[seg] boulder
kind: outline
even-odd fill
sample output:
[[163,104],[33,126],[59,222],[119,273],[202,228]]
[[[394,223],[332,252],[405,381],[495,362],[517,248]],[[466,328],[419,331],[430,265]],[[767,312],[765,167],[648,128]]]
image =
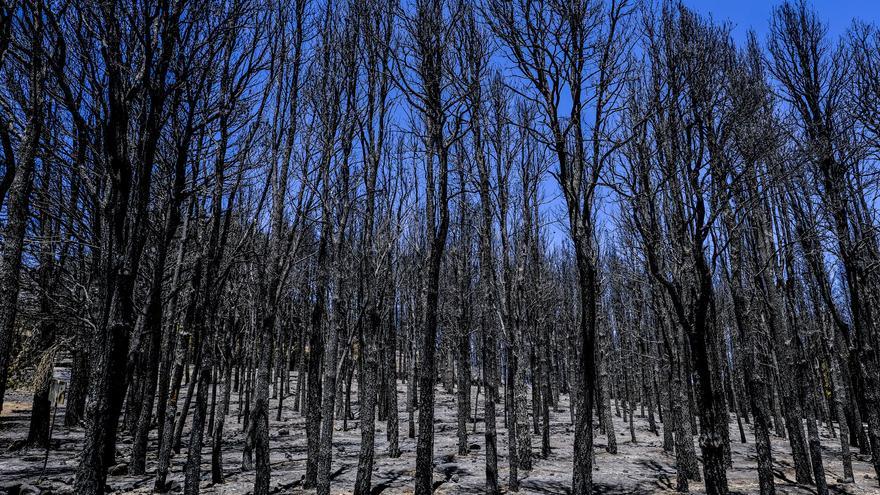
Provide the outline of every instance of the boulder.
[[19,486],[19,492],[18,490],[19,495],[38,495],[43,491],[38,487],[33,485],[27,484],[23,484]]
[[108,470],[108,474],[114,476],[119,476],[128,474],[128,463],[120,463],[113,466]]

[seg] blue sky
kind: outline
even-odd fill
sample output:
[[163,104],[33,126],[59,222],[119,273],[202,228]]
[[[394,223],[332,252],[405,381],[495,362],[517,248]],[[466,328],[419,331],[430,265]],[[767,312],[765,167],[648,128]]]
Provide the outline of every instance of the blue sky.
[[[735,26],[734,35],[739,39],[743,39],[750,28],[758,33],[760,38],[764,38],[767,32],[771,8],[780,2],[753,0],[719,1],[707,0],[685,0],[685,4],[690,6],[703,13],[710,14],[717,21],[729,20]],[[829,27],[829,34],[835,36],[844,33],[853,18],[859,18],[868,22],[875,22],[880,21],[880,0],[815,0],[810,2]]]

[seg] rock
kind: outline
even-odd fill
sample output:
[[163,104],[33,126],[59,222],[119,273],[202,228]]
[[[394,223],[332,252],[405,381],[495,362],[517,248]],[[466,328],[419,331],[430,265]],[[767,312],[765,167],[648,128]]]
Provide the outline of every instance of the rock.
[[41,492],[40,488],[33,485],[27,484],[23,484],[19,486],[19,492],[18,490],[19,495],[39,495]]
[[16,440],[11,443],[8,449],[9,452],[17,451],[23,448],[27,445],[27,440],[25,439],[18,439],[20,440]]
[[451,481],[454,483],[458,483],[459,479],[459,478],[458,474],[453,474],[451,477]]
[[20,489],[21,485],[20,483],[15,482],[7,485],[0,485],[0,492],[5,493],[11,495],[18,494]]
[[469,446],[469,450],[472,451],[476,451],[480,450],[480,445],[478,444],[472,444]]
[[166,484],[166,491],[174,493],[181,492],[183,491],[183,488],[180,482],[176,480],[174,480]]
[[121,463],[116,465],[115,465],[108,470],[108,474],[114,476],[119,476],[128,474],[128,463]]
[[345,452],[345,450],[346,450],[344,445],[340,445],[339,447],[338,445],[337,451],[341,453],[341,452]]
[[282,428],[278,430],[278,436],[288,436],[290,433],[289,429],[286,428]]

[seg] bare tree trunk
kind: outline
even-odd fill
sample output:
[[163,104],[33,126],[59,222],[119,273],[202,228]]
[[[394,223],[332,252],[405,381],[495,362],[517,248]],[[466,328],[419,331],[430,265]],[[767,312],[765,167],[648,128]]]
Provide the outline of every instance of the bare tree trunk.
[[387,334],[386,339],[386,357],[387,361],[386,366],[386,371],[388,378],[388,413],[387,428],[388,456],[392,458],[400,457],[401,453],[399,446],[399,413],[397,383],[397,361],[396,357],[397,351],[397,343],[396,326],[390,317],[386,329]]
[[220,408],[215,419],[212,442],[211,469],[212,483],[216,484],[223,483],[224,479],[223,472],[223,457],[222,452],[224,428],[226,417],[229,411],[229,407],[232,388],[232,371],[233,365],[231,353],[231,349],[227,348],[225,355],[225,360],[223,380],[223,394],[220,405]]
[[378,373],[380,357],[377,343],[381,329],[381,320],[378,310],[374,308],[368,316],[368,322],[369,344],[361,338],[362,347],[365,351],[362,357],[361,373],[359,381],[359,389],[361,441],[361,449],[359,455],[357,475],[354,490],[355,495],[369,495],[374,459],[375,425],[376,407],[378,392]]
[[199,328],[195,336],[196,346],[200,349],[197,353],[201,356],[197,369],[197,376],[193,381],[198,383],[198,390],[191,425],[190,435],[187,452],[187,460],[184,468],[185,476],[184,491],[185,495],[198,495],[200,488],[202,451],[205,425],[207,417],[208,390],[210,386],[212,369],[212,345],[206,332],[207,328],[201,328],[204,324],[198,322]]
[[270,462],[268,421],[269,413],[269,397],[271,385],[270,380],[271,357],[275,328],[275,319],[274,308],[260,320],[257,350],[258,365],[256,370],[255,397],[253,410],[251,410],[249,422],[256,454],[254,491],[254,495],[268,495],[270,487]]
[[[0,254],[0,411],[2,411],[7,383],[7,376],[11,355],[17,313],[24,238],[29,216],[29,206],[36,159],[38,155],[43,126],[43,90],[44,82],[42,52],[41,13],[33,10],[40,7],[33,6],[25,15],[34,17],[33,32],[30,41],[31,55],[28,82],[30,97],[25,133],[17,157],[12,156],[12,150],[7,148],[4,154],[10,170],[15,173],[8,191],[8,199],[6,207],[6,223],[2,230],[3,245]],[[0,125],[12,127],[12,122],[7,124],[6,117],[0,117]]]
[[847,394],[844,387],[841,384],[840,358],[836,355],[830,356],[831,368],[831,380],[833,385],[834,395],[834,407],[835,415],[838,419],[839,435],[841,450],[841,457],[843,472],[843,478],[844,482],[850,483],[854,481],[852,458],[850,451],[850,433],[844,409],[845,398]]
[[[165,409],[165,425],[160,428],[159,449],[154,490],[160,492],[166,490],[166,480],[170,467],[170,462],[174,438],[175,422],[178,403],[178,395],[181,388],[181,383],[185,372],[184,365],[189,344],[188,335],[171,335],[172,349],[176,348],[173,375]],[[184,329],[190,322],[192,318],[185,318]],[[186,314],[190,314],[192,309],[188,309]],[[191,302],[190,308],[195,304]]]

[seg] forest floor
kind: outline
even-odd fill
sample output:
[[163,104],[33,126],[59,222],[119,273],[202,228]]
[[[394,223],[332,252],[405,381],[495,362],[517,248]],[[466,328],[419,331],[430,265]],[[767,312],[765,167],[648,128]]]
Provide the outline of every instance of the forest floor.
[[[31,394],[23,389],[8,392],[0,422],[0,493],[16,492],[23,483],[47,493],[73,493],[72,486],[83,436],[83,429],[63,427],[63,408],[59,409],[52,439],[53,445],[46,469],[42,470],[46,450],[36,449],[12,451],[9,446],[27,436]],[[613,415],[619,453],[612,455],[605,451],[606,435],[595,433],[594,493],[606,495],[654,493],[675,493],[674,457],[662,451],[662,437],[649,432],[647,419],[640,417],[638,407],[634,421],[637,443],[631,443],[628,425],[619,417]],[[482,392],[476,431],[469,425],[469,454],[457,456],[455,397],[437,386],[436,404],[434,481],[437,494],[476,494],[484,492],[485,472],[484,426],[482,418]],[[540,459],[540,436],[532,435],[533,470],[520,473],[521,493],[550,494],[569,494],[571,485],[573,435],[568,408],[568,396],[561,396],[559,411],[551,411],[551,455],[546,459]],[[284,401],[283,421],[274,421],[277,401],[271,400],[270,437],[273,493],[308,493],[300,487],[305,468],[306,448],[304,417],[293,409],[292,397]],[[385,422],[376,421],[376,452],[372,494],[412,494],[416,441],[407,437],[408,427],[405,406],[405,383],[398,386],[400,413],[400,447],[403,455],[396,459],[387,457]],[[225,483],[215,485],[210,482],[210,439],[207,435],[203,457],[201,494],[248,494],[253,488],[254,472],[241,472],[240,466],[244,437],[238,418],[239,398],[234,393],[225,429],[224,462]],[[866,457],[854,452],[855,483],[842,484],[838,441],[822,428],[823,453],[830,493],[880,494],[880,488]],[[351,493],[356,475],[360,437],[357,419],[349,419],[346,431],[341,420],[335,422],[332,494]],[[757,465],[751,428],[745,424],[748,443],[741,444],[736,422],[731,419],[730,431],[733,467],[727,471],[731,493],[749,494],[758,492]],[[816,494],[813,486],[796,485],[787,440],[772,436],[777,494]],[[151,491],[156,463],[156,430],[151,433],[146,476],[135,477],[124,474],[112,474],[107,478],[110,489],[116,493],[147,493]],[[507,435],[502,415],[498,418],[499,483],[507,490]],[[185,429],[183,452],[173,458],[172,492],[182,490],[187,433]],[[131,451],[131,436],[122,435],[118,447],[119,465],[110,471],[121,473]],[[691,493],[704,493],[703,483],[690,482]]]

